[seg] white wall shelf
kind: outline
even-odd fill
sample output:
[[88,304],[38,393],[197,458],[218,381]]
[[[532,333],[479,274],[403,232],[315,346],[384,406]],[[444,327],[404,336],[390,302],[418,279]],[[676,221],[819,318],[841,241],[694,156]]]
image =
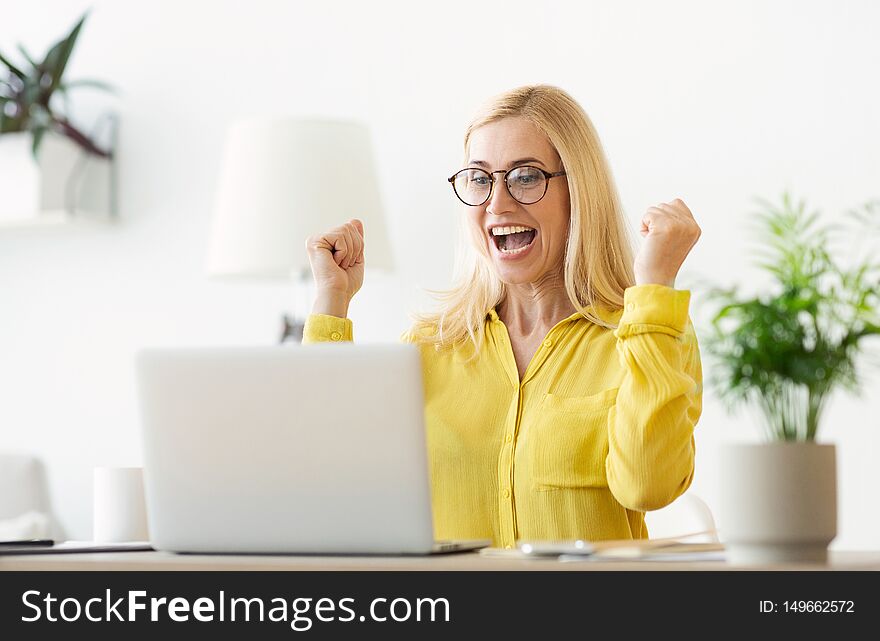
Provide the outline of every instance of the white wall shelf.
[[0,219],[0,230],[33,229],[72,226],[105,226],[115,224],[118,220],[116,216],[82,211],[49,210],[40,212],[31,216],[18,218]]

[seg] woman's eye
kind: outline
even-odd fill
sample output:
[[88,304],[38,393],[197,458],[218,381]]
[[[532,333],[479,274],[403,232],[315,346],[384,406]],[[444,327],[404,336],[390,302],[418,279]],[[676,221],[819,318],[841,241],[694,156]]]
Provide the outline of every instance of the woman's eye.
[[484,185],[488,184],[488,179],[484,176],[475,176],[470,179],[470,182],[480,186],[484,186]]

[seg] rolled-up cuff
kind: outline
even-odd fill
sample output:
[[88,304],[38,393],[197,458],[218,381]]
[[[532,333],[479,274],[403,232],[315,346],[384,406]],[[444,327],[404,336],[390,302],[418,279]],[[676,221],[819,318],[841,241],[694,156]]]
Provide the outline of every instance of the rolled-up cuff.
[[691,292],[687,290],[677,290],[664,285],[649,284],[628,287],[624,293],[624,309],[615,336],[621,338],[643,333],[658,332],[678,337],[684,333],[687,328],[689,304]]
[[307,317],[303,333],[303,344],[324,342],[347,341],[353,341],[353,324],[351,319],[321,314],[311,314]]

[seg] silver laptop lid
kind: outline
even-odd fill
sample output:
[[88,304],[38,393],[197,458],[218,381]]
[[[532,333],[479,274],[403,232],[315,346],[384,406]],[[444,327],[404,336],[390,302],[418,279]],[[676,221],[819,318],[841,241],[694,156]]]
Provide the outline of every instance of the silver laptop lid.
[[156,549],[201,552],[329,552],[398,553],[430,551],[433,542],[420,360],[417,348],[411,345],[360,345],[336,343],[289,347],[147,350],[137,354],[136,369],[143,435],[146,497],[151,540]]

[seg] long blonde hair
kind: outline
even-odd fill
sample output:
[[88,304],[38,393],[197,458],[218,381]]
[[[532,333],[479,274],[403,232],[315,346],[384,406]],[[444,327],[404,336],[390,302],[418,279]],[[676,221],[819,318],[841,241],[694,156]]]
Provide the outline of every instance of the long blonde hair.
[[[587,114],[569,94],[555,86],[533,85],[516,88],[497,96],[484,105],[467,128],[463,142],[466,162],[471,134],[480,127],[508,117],[521,117],[532,123],[547,136],[559,155],[566,173],[570,199],[569,235],[564,257],[564,276],[566,292],[573,307],[585,318],[611,330],[616,326],[596,313],[599,308],[614,311],[622,308],[624,290],[634,283],[632,250],[620,202],[600,140]],[[439,302],[438,310],[412,314],[414,324],[408,333],[409,339],[417,342],[434,344],[437,348],[461,346],[469,341],[474,349],[472,358],[478,354],[482,346],[486,314],[504,300],[506,292],[505,285],[494,272],[490,257],[478,251],[470,235],[466,218],[461,218],[452,289],[430,292]]]

